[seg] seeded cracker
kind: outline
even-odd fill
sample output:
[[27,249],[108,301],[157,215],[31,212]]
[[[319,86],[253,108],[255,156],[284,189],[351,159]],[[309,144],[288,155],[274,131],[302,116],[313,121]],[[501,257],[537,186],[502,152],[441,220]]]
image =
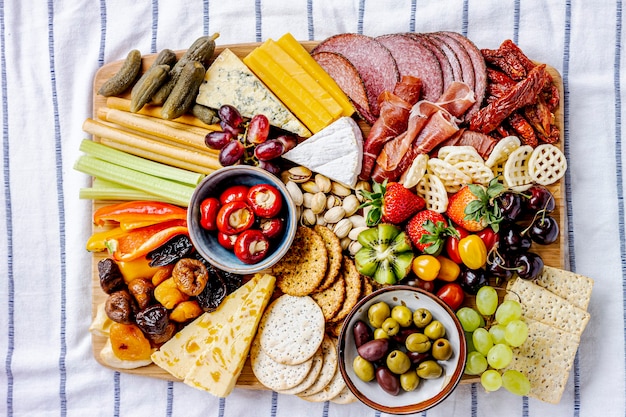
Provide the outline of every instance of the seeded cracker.
[[312,229],[307,227],[301,226],[297,230],[294,240],[289,250],[286,254],[276,265],[272,267],[271,273],[277,277],[276,284],[283,293],[296,296],[302,296],[309,295],[317,289],[324,278],[328,267],[328,254],[322,237]]
[[315,394],[323,390],[331,381],[336,372],[338,372],[337,366],[338,362],[336,347],[334,341],[330,337],[325,336],[321,346],[323,358],[323,366],[314,384],[299,394],[299,395],[306,396]]
[[546,289],[567,300],[576,306],[582,309],[587,310],[589,304],[594,283],[593,279],[587,277],[576,273],[552,267],[545,265],[541,275],[533,282]]
[[311,360],[312,364],[311,368],[305,379],[300,383],[294,387],[285,390],[277,391],[283,394],[295,395],[302,392],[313,385],[318,378],[323,366],[323,354],[321,346]]
[[345,280],[346,290],[346,298],[341,309],[333,318],[331,322],[334,323],[341,321],[346,317],[358,301],[361,293],[361,288],[362,284],[361,277],[352,259],[345,257],[343,262],[342,273]]
[[324,278],[315,292],[320,292],[329,288],[334,282],[339,273],[343,259],[343,255],[340,241],[336,234],[332,230],[325,226],[317,225],[313,228],[323,239],[328,255],[328,266],[325,278]]
[[263,351],[276,362],[288,365],[295,365],[305,362],[312,358],[319,348],[324,337],[325,323],[321,309],[310,296],[298,297],[285,294],[276,299],[268,308],[261,319],[258,334],[260,344]]
[[304,381],[312,366],[312,361],[307,361],[298,365],[286,365],[273,361],[261,348],[258,336],[254,340],[251,346],[250,355],[252,371],[259,382],[269,389],[276,391],[284,390],[292,388]]
[[345,281],[343,275],[344,274],[339,274],[336,278],[334,283],[327,289],[321,292],[317,292],[310,295],[316,303],[321,307],[325,320],[328,321],[332,319],[342,308],[346,295]]

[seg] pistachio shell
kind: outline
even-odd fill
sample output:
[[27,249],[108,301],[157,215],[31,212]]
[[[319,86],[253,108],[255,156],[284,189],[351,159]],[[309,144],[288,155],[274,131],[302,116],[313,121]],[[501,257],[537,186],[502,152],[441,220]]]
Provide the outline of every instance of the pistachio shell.
[[304,194],[303,192],[303,203],[302,205],[306,208],[311,208],[312,206],[314,194],[312,193],[305,192]]
[[321,174],[316,174],[314,179],[321,192],[327,193],[331,191],[332,184],[330,179],[327,177]]
[[318,192],[320,192],[320,190],[318,186],[315,182],[316,181],[309,180],[308,181],[301,183],[301,187],[305,192],[309,192],[314,194]]
[[311,203],[311,207],[312,211],[316,214],[318,214],[324,211],[326,207],[326,201],[327,199],[325,193],[321,191],[313,195]]
[[310,208],[305,208],[302,212],[302,214],[300,218],[300,223],[305,226],[313,226],[315,225],[317,221],[317,217]]
[[366,218],[362,215],[354,214],[350,216],[349,216],[354,228],[363,227],[367,227],[366,220]]
[[331,191],[331,193],[341,197],[345,197],[351,194],[352,190],[349,188],[337,182],[332,182]]
[[292,168],[288,170],[288,178],[292,181],[298,183],[303,183],[309,180],[312,176],[311,170],[305,167],[301,166],[297,166]]
[[345,217],[345,209],[341,206],[336,206],[325,212],[324,217],[327,223],[336,223]]
[[336,206],[338,206],[342,205],[342,201],[340,198],[332,194],[328,196],[326,203],[326,209],[330,209]]
[[360,203],[357,198],[355,194],[350,194],[343,199],[342,206],[346,212],[346,216],[350,216],[354,214],[359,209]]
[[342,238],[344,239],[340,239],[340,243],[342,248],[342,250],[347,250],[349,246],[352,242],[352,240],[347,237]]
[[356,254],[362,247],[361,243],[355,240],[349,244],[348,249],[349,252],[352,256],[356,255]]
[[296,206],[299,206],[303,204],[303,194],[299,187],[296,183],[292,181],[288,181],[286,184],[286,187]]
[[344,218],[341,220],[334,226],[333,231],[340,239],[347,237],[353,226],[350,220],[346,218]]
[[360,202],[364,202],[365,198],[361,195],[360,191],[363,190],[367,191],[371,191],[371,187],[370,183],[366,181],[361,180],[360,179],[355,186],[356,195]]
[[323,214],[319,214],[317,215],[316,216],[316,224],[319,225],[326,226],[328,222],[325,219],[325,218]]
[[361,232],[369,229],[369,227],[365,226],[361,226],[363,227],[353,227],[350,231],[348,235],[348,237],[352,240],[357,240],[358,236]]

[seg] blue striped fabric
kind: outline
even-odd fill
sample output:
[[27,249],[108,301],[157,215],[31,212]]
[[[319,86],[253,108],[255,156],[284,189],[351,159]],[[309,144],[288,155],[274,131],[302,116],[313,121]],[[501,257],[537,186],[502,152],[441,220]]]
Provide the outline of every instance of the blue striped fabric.
[[0,77],[2,132],[2,199],[0,205],[5,221],[0,224],[0,330],[0,350],[5,368],[0,373],[0,415],[7,416],[299,416],[384,416],[361,404],[308,403],[296,397],[264,391],[238,389],[223,400],[179,383],[105,369],[94,360],[89,329],[91,318],[91,257],[83,248],[91,230],[91,203],[77,199],[78,189],[88,183],[87,177],[72,170],[83,137],[82,122],[91,115],[93,76],[102,65],[122,58],[134,47],[147,54],[166,48],[185,49],[198,36],[219,32],[218,44],[257,42],[289,32],[300,40],[320,40],[340,32],[355,32],[373,36],[403,31],[424,32],[449,29],[466,35],[480,48],[496,48],[504,39],[512,39],[534,60],[548,63],[559,71],[563,79],[564,151],[570,165],[565,178],[567,259],[570,269],[597,280],[589,310],[593,316],[586,330],[560,404],[552,405],[500,391],[488,394],[477,384],[462,384],[443,404],[418,415],[431,417],[448,416],[626,416],[626,236],[624,198],[622,128],[622,0],[600,0],[591,8],[583,2],[553,0],[501,1],[433,0],[267,0],[214,2],[202,0],[127,2],[122,0],[74,1],[0,1]]

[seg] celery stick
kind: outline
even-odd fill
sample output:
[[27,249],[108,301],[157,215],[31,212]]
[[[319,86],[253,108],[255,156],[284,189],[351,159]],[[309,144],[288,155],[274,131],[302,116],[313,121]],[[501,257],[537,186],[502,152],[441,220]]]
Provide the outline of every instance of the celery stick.
[[100,178],[144,191],[161,197],[174,204],[187,207],[195,188],[182,184],[117,165],[99,159],[89,155],[83,155],[78,158],[73,168],[88,175]]
[[204,178],[204,174],[194,172],[153,161],[130,154],[90,140],[84,139],[78,149],[92,156],[111,163],[117,165],[158,177],[190,185],[195,186]]
[[98,178],[95,178],[93,182],[92,187],[82,188],[79,189],[79,199],[104,200],[118,200],[129,201],[144,200],[165,202],[166,199],[149,193],[112,182]]

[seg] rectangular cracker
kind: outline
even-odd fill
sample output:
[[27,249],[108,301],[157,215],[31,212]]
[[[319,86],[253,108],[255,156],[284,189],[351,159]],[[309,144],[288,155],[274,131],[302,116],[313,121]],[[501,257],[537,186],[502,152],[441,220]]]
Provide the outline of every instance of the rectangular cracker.
[[542,366],[553,366],[566,372],[570,370],[573,364],[580,340],[578,335],[564,331],[548,325],[528,318],[523,318],[528,327],[528,339],[518,348],[513,348],[514,357],[522,357],[537,358],[540,362]]
[[523,316],[580,336],[587,324],[590,318],[590,314],[586,311],[577,307],[565,299],[538,285],[530,281],[517,278],[507,283],[507,292],[504,299],[511,299],[519,301],[522,305],[522,312]]
[[540,275],[534,282],[538,285],[569,301],[576,306],[584,310],[587,310],[591,295],[592,289],[594,284],[594,280],[590,278],[573,272],[552,267],[546,265]]
[[566,371],[553,364],[544,365],[540,359],[536,357],[516,356],[507,369],[514,369],[521,372],[526,375],[529,380],[531,387],[528,396],[548,403],[555,404],[559,403],[566,386],[570,371]]

